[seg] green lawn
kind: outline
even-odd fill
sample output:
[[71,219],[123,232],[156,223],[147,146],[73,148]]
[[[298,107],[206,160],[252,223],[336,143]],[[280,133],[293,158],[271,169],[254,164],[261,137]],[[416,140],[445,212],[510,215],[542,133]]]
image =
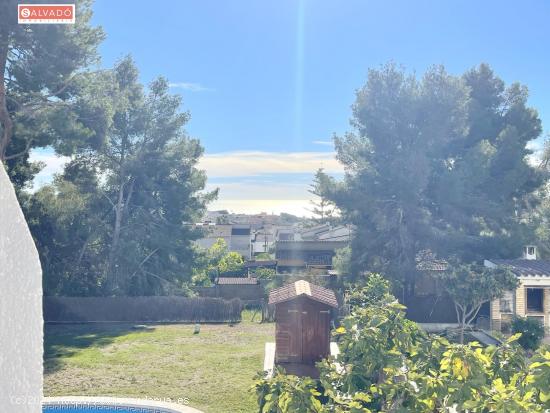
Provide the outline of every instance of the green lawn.
[[263,366],[264,342],[274,340],[274,325],[244,321],[232,327],[228,325],[202,325],[200,334],[193,335],[193,325],[154,325],[150,331],[134,331],[131,325],[47,325],[45,332],[45,366],[44,391],[46,396],[74,395],[89,396],[121,396],[143,398],[147,397],[174,400],[188,398],[189,405],[210,413],[256,412],[254,395],[249,392],[253,377]]

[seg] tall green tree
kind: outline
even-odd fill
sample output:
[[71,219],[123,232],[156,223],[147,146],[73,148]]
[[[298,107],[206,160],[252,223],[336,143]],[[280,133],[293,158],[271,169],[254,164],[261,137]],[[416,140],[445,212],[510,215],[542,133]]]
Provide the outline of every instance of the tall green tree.
[[101,28],[91,26],[91,0],[76,0],[76,25],[18,25],[16,0],[6,0],[0,3],[0,73],[4,76],[0,86],[0,161],[7,164],[12,181],[20,188],[39,170],[39,166],[30,164],[28,160],[29,150],[36,147],[53,146],[59,153],[71,154],[76,146],[86,146],[97,145],[104,136],[108,115],[105,111],[106,107],[97,103],[98,91],[93,89],[92,74],[85,70],[98,61],[97,48],[104,36]]
[[546,184],[537,191],[535,198],[535,204],[524,212],[523,217],[536,236],[536,241],[530,243],[536,243],[538,247],[538,254],[541,259],[550,259],[550,181],[548,178],[550,178],[550,139],[547,139],[545,143],[541,154],[540,161],[538,166],[541,172],[547,179]]
[[487,257],[500,257],[511,258],[519,256],[522,245],[533,242],[535,237],[521,217],[525,212],[529,212],[539,201],[531,195],[541,186],[545,178],[541,171],[530,164],[528,158],[533,153],[526,145],[542,134],[541,122],[535,109],[527,107],[528,93],[527,87],[514,83],[507,87],[501,79],[497,77],[488,65],[483,64],[468,71],[461,77],[468,89],[468,127],[467,134],[450,147],[444,163],[440,163],[429,195],[433,202],[431,212],[439,222],[438,228],[445,232],[439,251],[461,251],[463,261],[480,260]]
[[391,63],[377,70],[370,70],[366,85],[358,91],[351,123],[355,130],[335,140],[338,160],[345,166],[345,180],[325,179],[324,194],[340,209],[345,220],[356,226],[352,247],[354,272],[368,270],[382,272],[403,283],[405,295],[413,294],[416,274],[415,257],[421,250],[428,249],[436,252],[441,256],[457,255],[462,259],[473,261],[488,257],[513,255],[528,232],[516,215],[524,206],[525,197],[539,187],[542,181],[540,175],[525,159],[530,153],[525,144],[541,135],[540,121],[535,111],[526,105],[527,88],[514,84],[507,88],[488,66],[482,65],[459,77],[448,74],[442,67],[431,67],[420,80]]
[[[131,295],[149,295],[165,293],[169,291],[184,292],[186,283],[190,280],[195,250],[190,243],[199,236],[191,224],[204,213],[206,203],[217,194],[203,192],[206,180],[204,172],[195,168],[203,150],[198,141],[188,137],[184,129],[190,114],[180,111],[181,97],[168,94],[168,82],[161,78],[152,82],[146,93],[139,82],[137,69],[129,57],[119,62],[111,73],[111,93],[114,111],[105,141],[98,149],[83,152],[70,163],[52,188],[48,187],[38,191],[30,203],[34,209],[47,208],[42,201],[47,193],[58,200],[72,193],[80,209],[75,207],[75,219],[70,220],[72,227],[63,227],[59,232],[74,244],[68,257],[63,256],[64,273],[69,273],[71,279],[77,277],[81,268],[89,268],[91,273],[87,279],[98,282],[97,288],[102,294]],[[48,230],[43,227],[38,213],[38,226],[34,232],[40,241],[39,245],[47,245]],[[71,213],[62,206],[58,214]],[[44,252],[61,253],[59,249],[53,251],[40,248]]]

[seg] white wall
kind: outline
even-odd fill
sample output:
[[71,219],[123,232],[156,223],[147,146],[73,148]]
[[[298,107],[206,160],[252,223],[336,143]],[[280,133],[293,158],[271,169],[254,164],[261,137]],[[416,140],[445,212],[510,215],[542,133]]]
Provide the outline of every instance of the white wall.
[[43,364],[42,360],[43,348],[42,286],[41,269],[37,251],[18,203],[12,186],[1,162],[0,163],[0,411],[12,413],[39,413],[41,409]]

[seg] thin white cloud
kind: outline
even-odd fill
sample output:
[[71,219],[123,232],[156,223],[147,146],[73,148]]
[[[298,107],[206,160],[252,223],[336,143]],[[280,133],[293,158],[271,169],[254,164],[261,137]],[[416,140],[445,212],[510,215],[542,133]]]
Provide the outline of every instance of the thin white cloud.
[[313,144],[325,146],[333,146],[333,142],[332,141],[320,140],[316,140],[312,141]]
[[54,174],[61,173],[65,165],[70,159],[69,157],[61,156],[56,155],[53,150],[41,149],[31,150],[29,158],[30,162],[41,162],[46,166],[36,175],[33,181],[33,189],[37,189],[44,185],[49,183],[52,181]]
[[[249,213],[269,212],[278,213],[285,212],[300,216],[311,216],[311,207],[310,200],[313,196],[308,192],[315,171],[322,167],[328,173],[343,173],[343,167],[335,158],[333,152],[286,152],[238,151],[225,153],[207,154],[201,159],[199,167],[205,169],[208,177],[213,178],[208,185],[208,189],[219,188],[219,199],[210,205],[209,209],[226,209],[234,212]],[[216,178],[225,178],[217,183]],[[312,176],[310,181],[304,174]]]
[[209,177],[226,177],[255,176],[269,174],[314,173],[317,169],[322,168],[328,173],[339,173],[343,172],[343,166],[336,160],[334,152],[275,152],[253,151],[236,151],[223,153],[207,154],[202,158],[199,164],[200,168],[204,169]]
[[[335,160],[333,152],[290,152],[239,151],[205,155],[201,160],[199,166],[205,169],[209,178],[224,178],[221,182],[210,182],[206,189],[220,188],[219,199],[210,205],[208,209],[225,209],[237,212],[248,213],[271,212],[278,213],[285,212],[300,216],[310,216],[310,200],[313,196],[308,192],[310,181],[306,178],[293,176],[293,174],[313,174],[318,168],[323,167],[327,173],[341,173],[344,167]],[[44,162],[45,167],[34,180],[34,190],[52,181],[54,174],[62,172],[64,166],[71,158],[58,156],[51,150],[33,150],[31,154],[30,160]]]
[[198,92],[213,91],[214,89],[207,87],[204,86],[199,83],[187,82],[172,82],[174,83],[169,83],[169,87],[172,88],[178,88],[193,92]]

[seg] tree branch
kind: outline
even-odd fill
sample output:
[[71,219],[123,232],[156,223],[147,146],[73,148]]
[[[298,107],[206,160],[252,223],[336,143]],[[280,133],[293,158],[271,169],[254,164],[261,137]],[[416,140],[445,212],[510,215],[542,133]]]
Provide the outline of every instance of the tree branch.
[[30,149],[33,139],[29,139],[26,144],[26,145],[25,149],[15,154],[13,154],[8,156],[4,156],[4,160],[8,160],[12,159],[17,158],[27,153]]

